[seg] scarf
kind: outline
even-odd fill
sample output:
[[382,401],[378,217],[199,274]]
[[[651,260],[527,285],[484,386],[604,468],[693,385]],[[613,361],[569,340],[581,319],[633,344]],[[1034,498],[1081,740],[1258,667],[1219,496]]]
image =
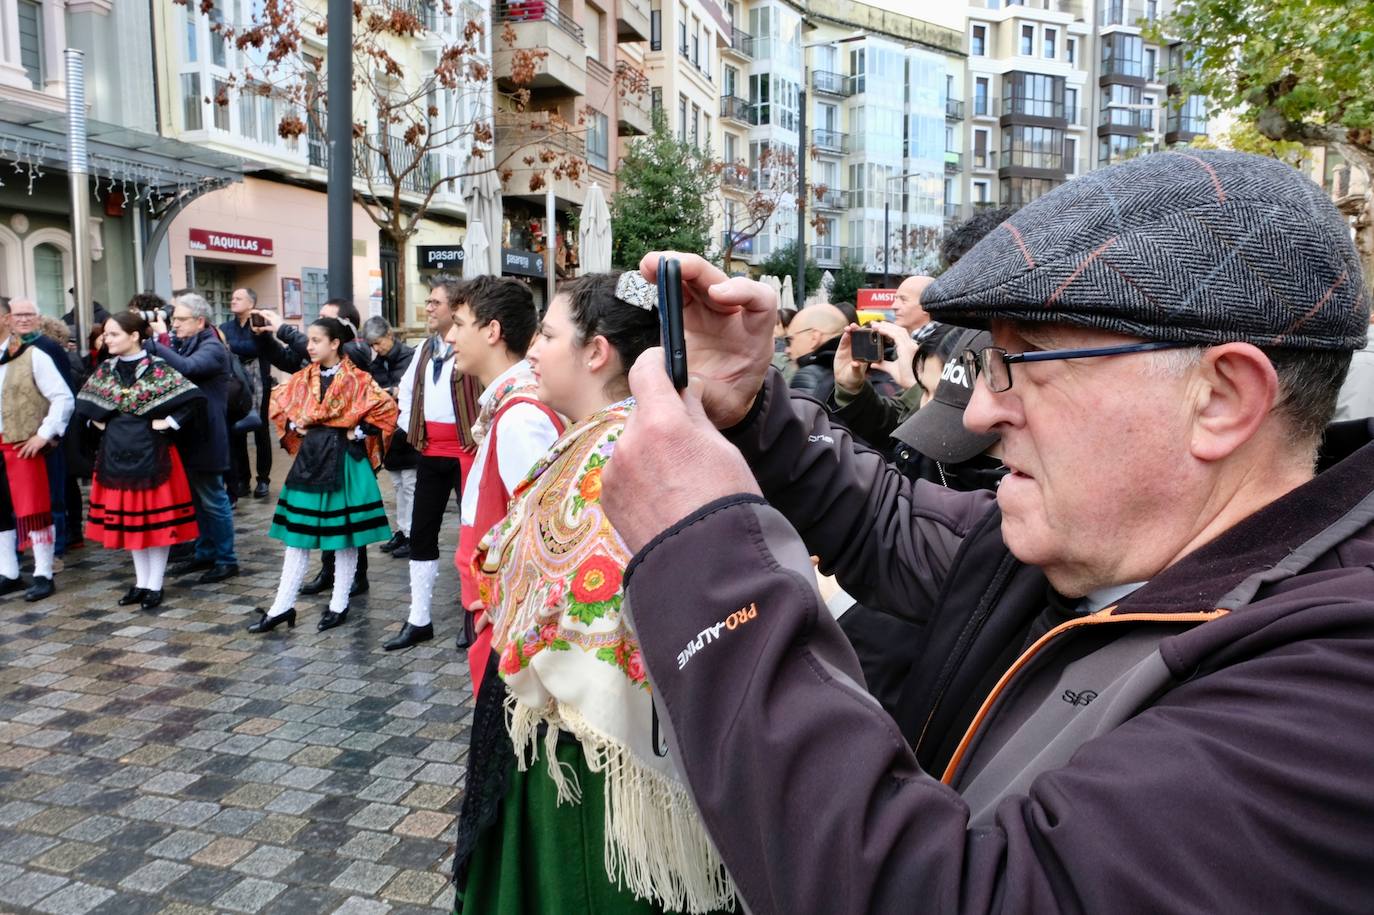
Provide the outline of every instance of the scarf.
[[369,460],[375,471],[395,429],[398,412],[395,401],[382,391],[370,374],[345,359],[340,361],[326,392],[321,398],[321,366],[311,363],[291,376],[286,383],[273,389],[270,401],[269,417],[278,430],[282,446],[289,454],[296,455],[303,437],[302,432],[289,428],[288,423],[300,428],[323,426],[351,430],[365,422],[380,430],[380,436],[367,435],[366,446]]
[[483,538],[473,559],[481,597],[493,618],[492,648],[500,656],[499,671],[507,687],[508,728],[522,772],[538,759],[541,724],[548,727],[543,742],[549,773],[561,802],[580,802],[580,787],[558,764],[554,751],[561,730],[579,740],[590,770],[606,773],[604,861],[610,880],[671,910],[701,913],[731,905],[736,894],[676,767],[656,749],[652,701],[639,646],[622,615],[623,573],[632,555],[600,508],[601,474],[610,459],[633,402],[627,401],[605,408],[565,434],[516,489],[507,518]]
[[99,417],[112,411],[150,418],[159,418],[204,395],[198,387],[162,359],[145,354],[137,363],[132,384],[126,387],[117,370],[119,360],[116,356],[103,361],[95,370],[77,395],[77,406],[82,416]]
[[[412,359],[416,370],[413,377],[411,411],[407,441],[416,451],[423,452],[426,440],[424,412],[424,399],[428,374],[433,370],[434,353],[441,341],[435,336],[430,336]],[[478,383],[474,377],[458,371],[455,365],[451,375],[450,395],[452,399],[459,442],[464,451],[474,454],[477,443],[470,438],[474,415],[478,413]],[[451,350],[444,359],[452,359]]]

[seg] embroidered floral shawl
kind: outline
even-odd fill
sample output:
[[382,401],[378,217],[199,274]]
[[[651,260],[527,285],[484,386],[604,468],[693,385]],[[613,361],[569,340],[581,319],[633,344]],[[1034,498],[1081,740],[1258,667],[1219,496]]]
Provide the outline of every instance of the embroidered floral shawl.
[[293,455],[298,451],[302,434],[287,427],[289,422],[300,428],[324,426],[349,430],[365,422],[381,430],[381,436],[366,436],[366,447],[373,469],[379,466],[380,457],[396,428],[398,409],[394,400],[383,391],[369,373],[356,367],[350,360],[343,359],[324,396],[320,398],[321,372],[318,363],[312,363],[291,376],[286,383],[273,389],[270,402],[269,417],[278,430],[284,450]]
[[579,802],[580,787],[558,764],[553,750],[561,730],[579,739],[590,769],[606,773],[604,862],[611,880],[672,910],[700,913],[730,906],[736,893],[677,771],[655,739],[652,702],[638,643],[622,616],[623,572],[632,555],[603,513],[600,503],[601,475],[622,432],[632,400],[610,406],[567,432],[516,489],[508,517],[484,537],[473,560],[481,598],[493,614],[493,649],[500,657],[499,671],[507,687],[508,726],[522,771],[539,757],[539,725],[548,726],[543,741],[548,770],[562,801]]
[[97,416],[113,411],[151,418],[159,418],[204,395],[197,386],[161,358],[146,355],[135,367],[133,384],[126,387],[117,372],[118,358],[113,357],[100,363],[77,395],[77,409],[83,415]]

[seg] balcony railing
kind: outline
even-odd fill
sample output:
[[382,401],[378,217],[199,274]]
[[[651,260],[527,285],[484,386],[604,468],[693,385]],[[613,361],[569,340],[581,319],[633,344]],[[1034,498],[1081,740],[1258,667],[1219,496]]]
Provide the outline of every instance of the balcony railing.
[[842,74],[829,71],[817,70],[812,72],[812,89],[818,93],[840,96],[846,96],[850,95],[848,79]]
[[736,27],[731,27],[730,40],[727,47],[743,56],[752,58],[754,54],[754,44],[752,35]]
[[752,172],[741,172],[732,167],[727,167],[721,171],[721,185],[727,188],[744,191],[751,191],[756,189],[756,181]]
[[998,167],[998,152],[994,150],[988,150],[981,154],[976,151],[971,155],[971,162],[972,168],[980,170],[996,170]]
[[951,151],[947,150],[944,155],[944,166],[946,174],[955,174],[959,173],[962,167],[963,158],[961,152]]
[[819,265],[838,265],[841,260],[840,255],[841,247],[833,244],[815,244],[810,246],[810,253],[813,260]]
[[1062,120],[1066,118],[1066,109],[1063,102],[1054,100],[1018,97],[1005,98],[997,100],[994,109],[999,116],[1012,115],[1020,115]]
[[369,177],[372,185],[393,187],[393,175],[399,176],[399,186],[401,190],[419,194],[427,193],[440,177],[435,168],[435,157],[427,153],[422,154],[399,137],[375,134],[354,141],[354,169],[357,177]]
[[1102,111],[1099,120],[1099,125],[1104,126],[1108,125],[1145,131],[1154,129],[1155,113],[1154,109],[1134,109],[1109,107]]
[[943,215],[944,219],[947,223],[957,221],[960,216],[960,204],[947,202],[943,204]]
[[1122,0],[1106,0],[1099,11],[1099,27],[1116,26],[1137,26],[1141,21],[1152,22],[1159,17],[1159,6],[1157,2],[1129,3]]
[[748,100],[735,96],[721,96],[720,101],[720,117],[746,124],[750,123],[750,105]]
[[583,27],[574,22],[555,5],[547,0],[517,0],[517,2],[500,3],[496,6],[495,15],[497,21],[515,23],[535,21],[544,21],[558,28],[574,38],[580,43],[585,43]]
[[947,98],[946,103],[946,118],[953,120],[963,120],[964,116],[964,104],[963,100]]
[[1144,79],[1146,75],[1146,67],[1143,59],[1110,56],[1102,62],[1101,75],[1108,78],[1116,76]]
[[833,152],[842,154],[848,152],[847,134],[835,131],[823,129],[814,129],[812,133],[812,146],[820,150]]
[[845,208],[845,192],[838,189],[827,189],[818,196],[813,194],[813,207],[817,209],[841,210]]

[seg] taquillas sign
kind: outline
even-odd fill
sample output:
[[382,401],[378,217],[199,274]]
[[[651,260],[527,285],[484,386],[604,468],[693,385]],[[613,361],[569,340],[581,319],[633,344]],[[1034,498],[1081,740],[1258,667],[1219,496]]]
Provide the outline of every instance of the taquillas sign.
[[249,236],[192,228],[189,232],[189,249],[195,250],[266,257],[271,257],[274,253],[272,240],[268,238]]

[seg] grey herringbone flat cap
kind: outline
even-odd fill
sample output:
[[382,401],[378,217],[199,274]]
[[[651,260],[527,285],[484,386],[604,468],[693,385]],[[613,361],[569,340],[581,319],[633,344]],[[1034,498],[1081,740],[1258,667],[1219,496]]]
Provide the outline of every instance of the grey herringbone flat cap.
[[1267,157],[1229,152],[1189,150],[1149,155],[1072,180],[1015,213],[925,291],[921,303],[937,320],[984,328],[991,319],[1066,323],[1155,340],[1215,344],[1234,341],[1299,349],[1356,350],[1366,345],[1370,304],[1347,224],[1321,189],[1287,165]]

